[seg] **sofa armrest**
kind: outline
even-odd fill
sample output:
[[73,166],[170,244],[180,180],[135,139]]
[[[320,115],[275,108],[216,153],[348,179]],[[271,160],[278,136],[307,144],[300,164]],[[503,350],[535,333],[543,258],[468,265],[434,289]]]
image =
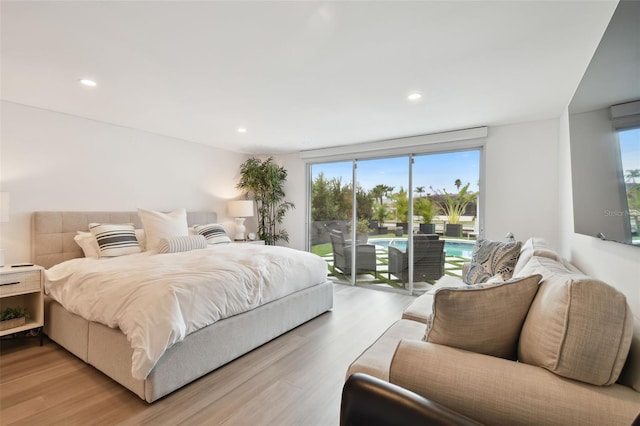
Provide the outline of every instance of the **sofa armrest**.
[[372,376],[361,373],[355,373],[348,378],[343,388],[340,415],[340,426],[400,425],[407,426],[416,425],[451,426],[475,426],[479,424],[443,406],[398,386]]
[[445,346],[414,340],[401,340],[391,362],[389,378],[391,382],[482,423],[501,424],[507,421],[512,424],[631,424],[640,409],[640,393],[624,385],[596,386],[558,376],[542,368],[486,355],[479,354]]

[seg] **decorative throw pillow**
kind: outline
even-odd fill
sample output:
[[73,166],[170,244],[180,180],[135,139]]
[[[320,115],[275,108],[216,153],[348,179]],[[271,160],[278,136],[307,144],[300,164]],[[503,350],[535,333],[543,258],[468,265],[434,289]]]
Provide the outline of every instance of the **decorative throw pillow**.
[[145,233],[147,251],[157,251],[160,239],[188,235],[188,228],[186,215],[186,211],[184,208],[176,210],[168,214],[139,208],[138,213],[143,225]]
[[463,280],[468,284],[472,284],[481,283],[486,281],[497,274],[500,274],[506,281],[512,277],[515,265],[518,259],[521,247],[521,242],[517,241],[513,242],[503,242],[481,239],[477,241],[472,254],[472,261],[466,274]]
[[509,359],[516,359],[519,335],[531,303],[537,291],[541,275],[534,275],[529,277],[515,279],[496,284],[478,284],[464,287],[439,289],[434,296],[432,316],[428,319],[425,337],[426,342],[435,343],[483,354]]
[[226,233],[222,225],[218,224],[209,224],[207,225],[195,225],[194,228],[198,235],[202,235],[207,239],[207,244],[211,244],[230,243],[231,240]]
[[135,230],[133,224],[106,224],[90,223],[89,226],[90,233],[94,236],[99,248],[99,253],[100,257],[113,257],[137,253],[141,253],[141,249],[135,234]]
[[85,257],[90,258],[96,258],[96,259],[100,257],[99,248],[95,238],[91,232],[76,231],[78,235],[74,236],[74,240],[82,250]]
[[194,236],[182,236],[166,238],[162,238],[158,246],[158,253],[174,253],[194,250],[199,249],[203,249],[207,247],[207,241],[205,237],[201,235]]
[[523,244],[517,261],[513,273],[514,276],[521,276],[520,274],[525,266],[533,256],[537,256],[546,257],[555,260],[559,260],[560,256],[553,249],[543,238],[537,237],[531,237]]
[[571,273],[559,262],[543,257],[534,256],[527,264],[523,272],[539,273],[544,277],[539,290],[531,306],[522,329],[519,344],[519,360],[525,363],[542,367],[558,375],[596,385],[610,385],[616,382],[625,363],[631,343],[634,327],[632,314],[624,295],[606,283],[584,275]]

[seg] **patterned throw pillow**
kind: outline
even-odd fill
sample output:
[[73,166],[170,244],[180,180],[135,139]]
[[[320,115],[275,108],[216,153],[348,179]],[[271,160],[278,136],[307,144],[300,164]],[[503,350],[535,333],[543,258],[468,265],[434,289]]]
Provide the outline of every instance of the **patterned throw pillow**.
[[174,253],[194,250],[199,249],[203,249],[207,247],[207,241],[205,237],[201,235],[194,236],[180,236],[176,237],[162,238],[158,246],[158,253]]
[[222,225],[218,224],[208,224],[206,225],[195,225],[194,228],[197,234],[202,235],[206,238],[207,244],[211,244],[230,243],[231,240],[226,233]]
[[501,275],[504,280],[508,280],[512,277],[514,269],[520,253],[522,243],[518,241],[512,242],[503,242],[480,239],[476,243],[472,256],[472,261],[466,274],[463,280],[468,284],[473,284],[485,282],[495,275]]
[[90,223],[89,226],[90,233],[94,236],[99,248],[99,253],[100,257],[113,257],[137,253],[141,253],[141,248],[136,237],[134,226],[131,224],[106,224]]

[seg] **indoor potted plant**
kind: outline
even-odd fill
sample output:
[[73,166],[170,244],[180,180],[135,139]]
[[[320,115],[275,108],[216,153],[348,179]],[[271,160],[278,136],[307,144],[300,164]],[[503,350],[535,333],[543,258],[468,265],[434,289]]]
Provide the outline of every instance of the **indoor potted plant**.
[[290,208],[295,208],[294,204],[285,200],[284,186],[288,172],[282,167],[275,164],[273,158],[269,157],[265,160],[250,158],[241,165],[240,180],[237,187],[253,197],[257,205],[258,221],[258,234],[260,240],[264,240],[266,245],[275,245],[277,241],[282,240],[288,242],[289,238],[287,231],[283,229],[278,229],[278,225],[282,224],[284,216]]
[[6,330],[11,328],[18,327],[26,323],[27,313],[25,308],[19,307],[9,307],[0,311],[0,331]]

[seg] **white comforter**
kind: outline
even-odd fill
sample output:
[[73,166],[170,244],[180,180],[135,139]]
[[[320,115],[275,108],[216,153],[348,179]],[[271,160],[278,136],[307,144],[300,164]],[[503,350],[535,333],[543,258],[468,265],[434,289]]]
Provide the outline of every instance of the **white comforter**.
[[187,335],[218,320],[247,311],[301,289],[326,281],[327,265],[320,257],[306,252],[280,247],[245,244],[213,245],[206,249],[170,254],[155,254],[143,253],[108,259],[73,259],[54,266],[45,272],[45,291],[68,310],[89,320],[120,328],[127,337],[133,349],[132,374],[134,378],[144,379],[167,349]]

